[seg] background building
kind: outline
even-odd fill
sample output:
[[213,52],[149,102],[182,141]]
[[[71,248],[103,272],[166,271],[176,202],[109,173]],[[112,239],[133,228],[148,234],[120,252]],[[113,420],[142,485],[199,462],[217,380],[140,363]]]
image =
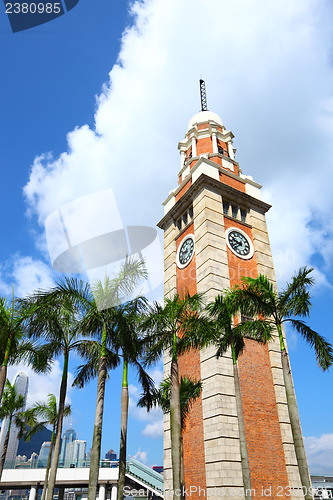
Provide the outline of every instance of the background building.
[[117,460],[117,455],[113,449],[110,449],[105,455],[105,459],[112,460]]
[[46,441],[45,443],[44,441],[40,449],[38,459],[38,467],[46,467],[47,465],[48,459],[51,443],[50,441]]
[[86,448],[86,441],[80,440],[75,440],[68,443],[66,447],[66,450],[64,462],[64,466],[66,467],[74,464],[75,466],[82,465],[85,460]]
[[314,496],[315,498],[324,499],[333,498],[333,477],[331,476],[317,475],[311,475],[311,477],[312,485],[315,491],[314,492]]
[[[14,462],[16,458],[19,442],[18,436],[19,430],[16,425],[12,422],[6,456],[6,463]],[[15,376],[13,383],[16,389],[18,395],[23,395],[26,401],[28,390],[28,376],[26,372],[20,371]],[[2,452],[3,447],[8,427],[9,419],[5,418],[2,423],[1,427],[0,438],[0,455]],[[25,403],[22,410],[23,412],[25,408]]]
[[62,440],[62,444],[59,459],[60,464],[64,462],[65,461],[66,453],[66,449],[68,444],[73,442],[76,438],[76,434],[75,430],[71,427],[64,433]]

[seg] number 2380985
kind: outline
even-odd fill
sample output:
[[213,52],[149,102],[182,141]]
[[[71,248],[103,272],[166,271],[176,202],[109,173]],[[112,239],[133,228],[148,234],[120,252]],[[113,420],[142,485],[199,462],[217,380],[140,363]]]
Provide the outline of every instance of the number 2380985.
[[16,2],[17,3],[6,3],[5,5],[7,14],[36,14],[34,13],[41,14],[45,13],[48,14],[57,14],[61,13],[61,2],[51,3],[37,3],[33,2],[29,3],[26,2],[21,4]]

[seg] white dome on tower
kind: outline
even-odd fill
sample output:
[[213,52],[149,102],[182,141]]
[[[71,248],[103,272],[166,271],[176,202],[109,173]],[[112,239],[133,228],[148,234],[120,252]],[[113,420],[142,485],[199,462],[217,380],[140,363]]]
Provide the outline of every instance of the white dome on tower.
[[188,129],[186,130],[190,130],[196,123],[205,123],[209,121],[213,121],[217,123],[219,125],[223,127],[225,127],[224,126],[221,119],[216,113],[209,111],[201,111],[193,116],[190,120],[188,125]]

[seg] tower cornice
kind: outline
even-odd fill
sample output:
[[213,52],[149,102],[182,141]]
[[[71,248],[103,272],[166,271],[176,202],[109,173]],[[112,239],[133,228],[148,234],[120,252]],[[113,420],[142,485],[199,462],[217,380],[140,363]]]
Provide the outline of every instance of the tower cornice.
[[[179,218],[185,209],[189,206],[195,195],[199,191],[204,188],[207,187],[211,188],[219,194],[231,200],[240,201],[245,208],[257,207],[262,213],[266,213],[272,206],[246,193],[244,193],[226,184],[203,173],[198,178],[189,188],[184,194],[156,225],[163,230],[173,221]],[[166,199],[169,200],[170,196]]]

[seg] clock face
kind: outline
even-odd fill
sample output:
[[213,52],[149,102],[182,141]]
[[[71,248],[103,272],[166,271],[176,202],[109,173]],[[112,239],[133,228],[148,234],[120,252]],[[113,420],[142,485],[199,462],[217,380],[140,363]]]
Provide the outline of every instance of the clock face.
[[250,259],[253,255],[254,251],[252,242],[246,234],[246,233],[236,228],[229,228],[226,233],[227,243],[232,252],[236,255],[244,259]]
[[183,268],[187,266],[189,264],[193,257],[195,248],[194,239],[193,235],[187,235],[182,241],[178,248],[177,257],[177,265],[179,268]]

